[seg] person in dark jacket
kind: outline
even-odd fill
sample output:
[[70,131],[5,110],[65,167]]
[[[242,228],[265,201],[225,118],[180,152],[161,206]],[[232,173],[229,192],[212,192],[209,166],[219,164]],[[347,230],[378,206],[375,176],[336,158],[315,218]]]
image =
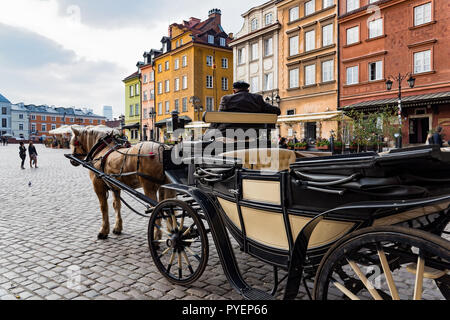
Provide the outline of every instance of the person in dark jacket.
[[22,161],[21,164],[21,169],[24,170],[25,170],[24,165],[26,157],[26,147],[25,147],[23,142],[20,142],[19,151],[19,155]]
[[[223,96],[219,108],[219,112],[231,112],[254,113],[264,113],[281,115],[280,109],[269,104],[264,101],[263,96],[256,94],[249,93],[250,84],[240,81],[233,84],[233,94],[229,95]],[[210,129],[218,129],[224,134],[228,128],[236,128],[236,125],[230,124],[211,124]]]
[[442,127],[438,127],[437,126],[436,131],[433,136],[433,144],[438,145],[442,148],[444,144],[442,137]]
[[28,150],[30,158],[30,167],[33,168],[33,162],[36,169],[37,167],[38,169],[37,165],[37,157],[38,155],[35,147],[32,141],[31,143],[30,141]]

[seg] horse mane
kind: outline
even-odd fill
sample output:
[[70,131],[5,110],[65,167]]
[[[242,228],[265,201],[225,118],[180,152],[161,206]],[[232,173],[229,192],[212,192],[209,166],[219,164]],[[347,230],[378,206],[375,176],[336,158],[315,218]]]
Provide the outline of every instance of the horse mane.
[[88,149],[90,149],[96,145],[101,139],[106,137],[111,134],[117,135],[121,135],[120,134],[119,130],[107,127],[108,126],[89,126],[79,130],[79,134],[83,139]]

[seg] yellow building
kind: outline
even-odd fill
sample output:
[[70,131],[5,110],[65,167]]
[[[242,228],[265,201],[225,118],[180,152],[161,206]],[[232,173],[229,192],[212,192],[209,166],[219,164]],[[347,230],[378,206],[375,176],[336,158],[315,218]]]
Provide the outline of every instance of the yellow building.
[[213,111],[218,109],[222,97],[232,93],[233,71],[233,55],[232,50],[228,45],[232,38],[223,31],[221,24],[221,10],[214,9],[209,12],[209,18],[205,21],[195,18],[191,18],[181,24],[172,24],[169,28],[169,36],[162,39],[162,54],[155,58],[154,66],[155,78],[156,125],[159,129],[158,139],[163,142],[171,139],[171,133],[167,131],[166,120],[170,118],[173,111],[179,111],[179,118],[191,123],[186,127],[190,129],[206,127],[202,120],[203,111]]

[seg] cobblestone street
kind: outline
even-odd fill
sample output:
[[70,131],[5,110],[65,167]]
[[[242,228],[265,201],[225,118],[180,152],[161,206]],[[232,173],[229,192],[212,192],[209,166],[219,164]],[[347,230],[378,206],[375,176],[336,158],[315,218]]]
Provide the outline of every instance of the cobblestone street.
[[[171,285],[158,271],[152,261],[147,242],[147,220],[123,207],[124,233],[120,236],[111,235],[106,241],[96,240],[101,222],[100,210],[86,169],[72,167],[63,155],[69,150],[53,150],[37,145],[39,169],[30,169],[26,162],[26,170],[20,170],[17,144],[4,147],[0,146],[0,201],[0,300],[13,300],[44,299],[48,300],[71,299],[233,299],[242,299],[231,287],[226,279],[213,244],[210,239],[210,257],[207,268],[200,280],[188,287]],[[267,291],[271,289],[273,276],[271,267],[240,252],[238,246],[234,243],[241,271],[249,283]],[[111,198],[109,202],[111,224],[115,223]],[[74,277],[79,269],[81,283],[74,283]],[[297,298],[307,299],[306,293],[302,291]]]

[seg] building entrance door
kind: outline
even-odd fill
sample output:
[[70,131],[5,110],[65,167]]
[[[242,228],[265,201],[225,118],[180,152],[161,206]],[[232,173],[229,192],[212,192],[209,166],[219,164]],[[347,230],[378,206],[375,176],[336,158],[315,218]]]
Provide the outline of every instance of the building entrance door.
[[305,126],[305,137],[307,141],[311,143],[311,142],[316,140],[317,137],[316,134],[317,131],[316,122],[307,122]]
[[410,125],[409,140],[410,144],[425,144],[427,139],[428,133],[430,130],[429,121],[429,117],[425,117],[421,118],[414,118],[410,119]]

